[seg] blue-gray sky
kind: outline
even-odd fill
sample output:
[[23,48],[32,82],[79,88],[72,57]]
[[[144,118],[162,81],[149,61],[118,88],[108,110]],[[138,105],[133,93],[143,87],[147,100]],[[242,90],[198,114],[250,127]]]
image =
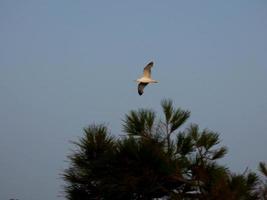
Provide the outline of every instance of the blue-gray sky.
[[[160,101],[164,98],[171,98],[177,106],[190,110],[192,114],[189,123],[194,122],[199,124],[201,128],[208,128],[221,134],[222,143],[229,148],[229,152],[222,162],[238,173],[248,167],[255,171],[258,161],[267,160],[266,153],[267,131],[267,4],[265,0],[251,1],[247,0],[225,1],[80,1],[15,1],[1,0],[0,5],[0,171],[0,199],[17,198],[21,200],[34,200],[61,199],[62,181],[59,174],[67,167],[66,158],[73,146],[68,142],[82,136],[82,128],[92,123],[106,122],[113,134],[121,134],[121,119],[129,110],[142,107],[155,109],[160,115]],[[161,83],[147,86],[142,97],[137,94],[136,83],[132,81],[140,76],[144,66],[152,59],[155,63],[152,76]]]

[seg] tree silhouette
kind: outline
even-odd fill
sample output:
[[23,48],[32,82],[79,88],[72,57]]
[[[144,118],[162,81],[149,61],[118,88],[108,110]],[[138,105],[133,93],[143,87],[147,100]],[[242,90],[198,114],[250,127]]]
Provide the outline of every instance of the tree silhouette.
[[[223,157],[227,152],[227,148],[219,145],[220,143],[219,134],[208,129],[200,130],[199,126],[195,124],[190,124],[184,130],[180,130],[182,125],[184,125],[190,116],[190,112],[182,109],[173,107],[173,101],[164,99],[161,103],[163,114],[163,119],[158,118],[153,110],[145,109],[133,110],[126,114],[122,125],[125,136],[118,138],[112,136],[105,125],[91,125],[84,129],[84,136],[74,143],[76,148],[69,157],[70,163],[69,168],[64,171],[63,176],[66,183],[65,187],[66,197],[71,200],[100,199],[127,199],[131,200],[164,198],[162,199],[183,199],[214,200],[227,199],[231,200],[240,199],[248,200],[259,199],[262,194],[259,189],[258,184],[259,180],[255,173],[250,172],[241,174],[234,174],[226,167],[218,164],[217,160]],[[267,172],[265,165],[261,164],[260,166],[263,173]]]
[[260,162],[259,165],[259,170],[263,176],[264,177],[262,181],[261,179],[261,184],[259,186],[258,191],[259,195],[259,199],[263,200],[267,200],[267,166],[264,162]]

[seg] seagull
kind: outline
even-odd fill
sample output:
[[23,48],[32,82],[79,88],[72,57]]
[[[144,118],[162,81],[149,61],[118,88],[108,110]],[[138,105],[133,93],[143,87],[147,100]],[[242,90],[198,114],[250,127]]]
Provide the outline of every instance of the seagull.
[[152,79],[151,76],[151,68],[152,68],[154,63],[152,62],[148,63],[145,67],[143,72],[143,76],[135,81],[139,83],[138,86],[138,94],[141,96],[143,94],[145,86],[150,83],[158,83],[158,81]]

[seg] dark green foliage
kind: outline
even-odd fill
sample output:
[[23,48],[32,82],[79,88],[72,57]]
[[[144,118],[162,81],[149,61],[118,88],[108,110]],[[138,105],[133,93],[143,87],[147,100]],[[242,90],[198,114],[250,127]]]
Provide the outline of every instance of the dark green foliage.
[[161,104],[163,111],[165,119],[164,125],[166,129],[166,133],[169,134],[170,134],[176,130],[182,125],[183,125],[190,116],[190,112],[189,111],[185,111],[179,108],[175,109],[173,106],[173,102],[170,100],[165,99],[165,100],[162,101]]
[[102,193],[100,187],[101,189],[104,183],[101,181],[104,180],[106,176],[109,176],[111,163],[110,159],[114,156],[115,148],[114,150],[115,145],[114,140],[107,132],[107,128],[103,125],[92,125],[85,129],[84,130],[84,136],[79,141],[74,143],[78,148],[69,158],[71,162],[71,165],[69,169],[65,170],[64,177],[65,180],[70,183],[66,188],[67,198],[70,199],[97,199],[98,195],[100,197]]
[[267,200],[267,166],[264,162],[260,162],[259,165],[259,170],[263,176],[263,180],[262,178],[261,183],[259,186],[257,191],[260,199],[263,200]]
[[255,173],[249,172],[250,173],[242,174],[237,174],[239,175],[232,174],[229,180],[230,190],[232,191],[234,198],[235,199],[239,199],[254,200],[258,198],[258,195],[256,191],[256,187],[258,183],[258,177]]
[[[70,167],[64,171],[63,177],[66,182],[65,189],[67,199],[72,200],[104,199],[127,200],[149,199],[162,198],[166,199],[203,200],[239,200],[266,199],[267,183],[259,185],[260,180],[256,174],[251,172],[237,175],[230,172],[228,168],[218,164],[217,160],[225,156],[227,152],[227,148],[219,145],[220,143],[219,134],[208,129],[200,130],[199,126],[195,124],[191,124],[184,130],[179,130],[189,117],[191,113],[178,108],[174,108],[172,100],[163,100],[161,104],[164,116],[164,120],[156,118],[156,114],[153,110],[141,109],[129,112],[123,121],[123,130],[127,136],[120,138],[115,138],[110,135],[105,125],[92,125],[84,129],[84,135],[79,141],[74,143],[77,148],[69,157],[70,163]],[[260,163],[259,168],[262,173],[266,176],[267,169],[265,163]]]
[[129,114],[126,115],[125,118],[123,125],[123,130],[124,132],[130,134],[128,135],[144,136],[148,136],[152,134],[152,129],[154,124],[155,116],[155,112],[151,110],[145,109],[140,109],[136,112],[137,111],[130,111]]
[[267,178],[267,166],[264,162],[260,162],[259,165],[259,169],[262,174]]

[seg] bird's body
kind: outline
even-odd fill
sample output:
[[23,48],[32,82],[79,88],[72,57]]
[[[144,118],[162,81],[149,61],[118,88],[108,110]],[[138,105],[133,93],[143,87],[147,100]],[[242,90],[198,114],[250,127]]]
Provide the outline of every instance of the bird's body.
[[139,95],[142,95],[143,93],[143,91],[146,85],[150,83],[157,83],[158,81],[152,79],[151,76],[151,69],[153,66],[153,62],[149,62],[151,63],[147,64],[145,68],[144,67],[143,75],[142,77],[136,80],[139,84],[138,85],[138,91]]
[[157,83],[157,81],[150,78],[145,77],[141,77],[143,78],[137,79],[137,82],[144,83]]

